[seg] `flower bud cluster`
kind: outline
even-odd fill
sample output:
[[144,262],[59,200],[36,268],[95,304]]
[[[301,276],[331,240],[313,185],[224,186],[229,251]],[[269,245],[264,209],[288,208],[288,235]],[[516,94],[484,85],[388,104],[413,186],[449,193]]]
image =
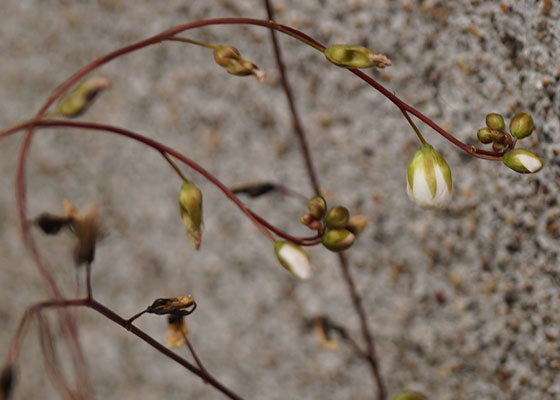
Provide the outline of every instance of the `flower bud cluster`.
[[[533,120],[530,114],[525,112],[518,112],[511,120],[509,126],[509,134],[506,130],[506,125],[503,117],[499,114],[491,113],[486,116],[486,127],[479,129],[477,133],[477,137],[481,143],[486,144],[492,143],[492,147],[494,151],[500,151],[510,146],[513,142],[512,136],[516,140],[523,139],[531,135],[534,129],[534,125]],[[542,168],[544,164],[542,159],[530,151],[523,149],[515,149],[507,152],[503,157],[504,164],[509,168],[519,173],[533,173],[538,172]]]

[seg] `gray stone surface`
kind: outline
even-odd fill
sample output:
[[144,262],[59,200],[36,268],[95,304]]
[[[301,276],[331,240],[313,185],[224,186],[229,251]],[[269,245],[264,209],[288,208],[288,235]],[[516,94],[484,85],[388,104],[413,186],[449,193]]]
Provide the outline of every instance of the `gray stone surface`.
[[[331,204],[341,203],[371,218],[373,223],[348,253],[375,334],[382,371],[392,396],[405,387],[422,390],[432,399],[552,399],[560,397],[560,355],[558,243],[560,211],[558,204],[559,145],[560,3],[552,0],[550,13],[543,15],[543,1],[489,1],[337,0],[309,1],[275,0],[278,21],[298,28],[324,43],[356,43],[389,55],[394,66],[384,72],[372,72],[379,81],[464,141],[472,144],[487,112],[499,112],[510,118],[519,110],[530,110],[538,127],[534,136],[520,144],[544,157],[547,166],[535,176],[519,176],[502,165],[469,158],[423,125],[424,136],[445,156],[454,173],[454,201],[447,212],[425,212],[410,203],[405,192],[405,170],[419,144],[402,116],[391,103],[344,70],[333,67],[318,53],[289,38],[281,38],[288,70],[324,189]],[[374,396],[368,369],[345,345],[334,351],[322,349],[303,321],[318,314],[327,314],[359,338],[358,325],[334,255],[319,247],[308,250],[318,270],[309,282],[296,282],[277,264],[271,245],[217,189],[189,171],[205,195],[205,232],[201,251],[192,251],[174,203],[180,182],[156,152],[124,139],[90,132],[53,130],[35,135],[28,169],[29,215],[60,210],[62,199],[69,198],[79,206],[95,201],[102,207],[108,236],[98,247],[93,279],[95,296],[124,316],[132,315],[158,297],[192,293],[200,307],[189,319],[191,338],[207,368],[220,380],[248,399],[365,399]],[[270,179],[311,195],[265,28],[221,26],[190,32],[192,38],[234,45],[267,72],[266,83],[230,76],[214,64],[207,50],[177,43],[164,43],[125,57],[103,67],[99,73],[111,79],[112,85],[83,119],[122,126],[162,141],[196,160],[228,185]],[[0,18],[0,128],[30,117],[54,88],[84,64],[114,49],[187,21],[227,16],[266,17],[261,1],[100,0],[87,2],[24,0],[2,0]],[[85,310],[76,312],[98,399],[222,398],[213,389],[100,315]],[[20,135],[0,141],[0,348],[5,349],[26,306],[48,295],[20,240],[12,190]],[[35,330],[31,328],[25,342],[14,399],[57,398],[43,368]],[[248,202],[253,209],[294,234],[307,234],[297,221],[304,208],[298,201],[275,194]],[[36,235],[37,242],[69,297],[76,290],[69,236],[46,238]],[[148,315],[137,324],[163,341],[165,328],[163,319]]]

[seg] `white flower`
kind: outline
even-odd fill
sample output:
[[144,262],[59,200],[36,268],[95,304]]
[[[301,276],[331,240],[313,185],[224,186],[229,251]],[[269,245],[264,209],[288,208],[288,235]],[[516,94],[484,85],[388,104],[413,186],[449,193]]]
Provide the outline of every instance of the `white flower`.
[[277,241],[275,244],[275,252],[280,263],[293,275],[297,278],[304,280],[310,278],[312,273],[312,267],[309,259],[306,253],[298,246],[290,242],[285,242]]
[[415,154],[408,168],[407,181],[407,194],[411,200],[424,209],[438,209],[445,208],[451,200],[452,196],[452,180],[451,171],[448,165],[441,155],[429,144],[424,144],[420,150]]
[[533,173],[537,172],[542,169],[543,165],[543,160],[530,151],[523,149],[515,149],[504,155],[503,160],[504,164],[511,169],[517,172],[522,173]]

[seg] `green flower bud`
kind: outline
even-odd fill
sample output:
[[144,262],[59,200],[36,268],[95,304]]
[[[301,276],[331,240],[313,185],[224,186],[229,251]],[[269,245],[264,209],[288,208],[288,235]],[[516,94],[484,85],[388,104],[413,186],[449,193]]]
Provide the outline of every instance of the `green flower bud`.
[[535,173],[541,170],[544,164],[543,160],[539,157],[533,153],[527,150],[523,149],[514,149],[504,155],[503,159],[503,163],[508,167],[513,170],[520,173]]
[[327,207],[326,202],[322,197],[318,196],[316,196],[309,200],[308,205],[308,209],[310,213],[315,219],[320,220],[323,216],[325,214],[326,208]]
[[290,242],[278,241],[275,244],[275,252],[278,259],[282,266],[294,276],[299,279],[305,280],[311,277],[312,271],[312,267],[308,256],[302,248]]
[[452,177],[450,168],[442,156],[429,144],[425,144],[414,156],[408,168],[407,181],[407,193],[410,199],[424,209],[437,209],[445,208],[451,200],[452,196]]
[[202,207],[202,193],[191,181],[185,181],[180,190],[178,198],[180,214],[181,218],[187,229],[187,233],[197,251],[200,247],[201,241],[203,218]]
[[493,136],[492,132],[489,128],[485,127],[480,129],[477,132],[477,136],[479,141],[484,144],[488,144],[492,142],[493,142]]
[[110,83],[106,78],[100,77],[94,77],[86,80],[81,83],[73,90],[64,96],[60,101],[58,105],[58,112],[62,115],[69,118],[76,117],[84,113],[90,106],[97,95],[103,90],[109,87]]
[[337,66],[349,68],[367,68],[371,67],[384,68],[391,65],[391,61],[384,55],[374,53],[373,51],[362,46],[358,46],[338,44],[329,46],[324,53],[326,58]]
[[265,74],[257,65],[241,57],[239,50],[234,47],[222,45],[215,45],[213,52],[214,58],[217,64],[223,67],[229,73],[238,76],[242,76],[253,75],[260,83],[264,82]]
[[523,139],[531,134],[534,128],[533,120],[530,114],[524,112],[520,112],[513,117],[510,123],[510,133],[515,137],[519,139]]
[[486,123],[487,127],[493,130],[504,130],[506,127],[504,119],[500,114],[495,113],[491,113],[486,116]]
[[419,392],[406,390],[397,395],[394,399],[395,400],[428,400],[428,398],[423,394]]
[[328,231],[321,237],[322,244],[328,249],[334,252],[338,252],[346,249],[352,246],[355,240],[355,235],[346,229],[333,229]]
[[349,217],[349,213],[348,209],[342,206],[338,206],[333,208],[326,214],[325,218],[325,222],[326,226],[330,229],[343,228],[348,223]]

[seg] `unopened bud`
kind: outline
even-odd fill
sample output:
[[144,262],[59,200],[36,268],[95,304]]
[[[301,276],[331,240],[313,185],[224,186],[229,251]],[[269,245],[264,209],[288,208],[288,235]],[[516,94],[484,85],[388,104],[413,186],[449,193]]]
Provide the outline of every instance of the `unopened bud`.
[[59,103],[58,108],[59,113],[64,116],[69,118],[76,117],[84,113],[91,105],[96,96],[103,90],[108,88],[111,85],[108,79],[101,77],[92,77],[82,82],[73,90],[62,98]]
[[514,116],[510,123],[510,133],[515,137],[519,139],[523,139],[531,134],[534,128],[533,120],[530,114],[524,112],[520,112]]
[[300,222],[304,225],[313,230],[317,230],[321,228],[321,223],[319,220],[315,219],[311,213],[306,213],[300,217]]
[[275,244],[275,251],[277,258],[283,267],[291,273],[296,278],[304,280],[310,278],[312,273],[312,267],[308,256],[305,251],[298,246],[290,242],[278,241]]
[[337,44],[329,46],[324,53],[326,58],[331,62],[338,66],[349,68],[368,68],[372,67],[383,68],[390,66],[392,62],[384,55],[375,53],[371,50],[361,46]]
[[238,76],[243,76],[254,75],[259,82],[264,82],[265,74],[257,65],[241,57],[239,50],[234,47],[222,45],[215,45],[213,52],[214,58],[217,64],[223,67],[229,73]]
[[491,113],[486,116],[486,123],[487,127],[493,130],[504,130],[506,126],[505,123],[504,118],[499,114],[495,113]]
[[492,146],[493,151],[498,152],[502,150],[506,147],[503,143],[498,142],[494,142]]
[[352,215],[349,219],[345,227],[347,229],[355,235],[361,234],[366,228],[371,221],[371,219],[363,215]]
[[326,211],[326,206],[327,208],[326,202],[322,197],[318,196],[316,196],[309,200],[308,205],[308,209],[310,213],[315,219],[320,220],[323,216]]
[[423,394],[419,392],[406,390],[397,395],[394,399],[395,400],[428,400],[428,398]]
[[355,240],[355,235],[346,229],[333,229],[328,231],[323,235],[321,240],[323,245],[328,249],[334,252],[338,252],[346,249],[352,246]]
[[202,193],[191,181],[185,181],[182,186],[179,193],[178,199],[180,210],[180,216],[187,229],[187,233],[197,251],[200,247],[201,241],[203,217],[202,206]]
[[414,156],[408,168],[407,179],[407,193],[410,199],[424,209],[440,209],[444,208],[450,203],[452,196],[452,178],[451,171],[445,160],[432,146],[425,144]]
[[484,144],[488,144],[493,142],[493,135],[490,129],[486,127],[482,128],[477,131],[477,136],[479,141]]
[[342,206],[336,206],[327,213],[325,217],[325,223],[327,227],[331,229],[342,228],[346,225],[349,219],[349,213],[348,209]]
[[542,159],[533,153],[527,150],[523,149],[514,149],[504,155],[503,159],[503,163],[508,167],[513,170],[520,173],[535,173],[542,169],[544,163]]

